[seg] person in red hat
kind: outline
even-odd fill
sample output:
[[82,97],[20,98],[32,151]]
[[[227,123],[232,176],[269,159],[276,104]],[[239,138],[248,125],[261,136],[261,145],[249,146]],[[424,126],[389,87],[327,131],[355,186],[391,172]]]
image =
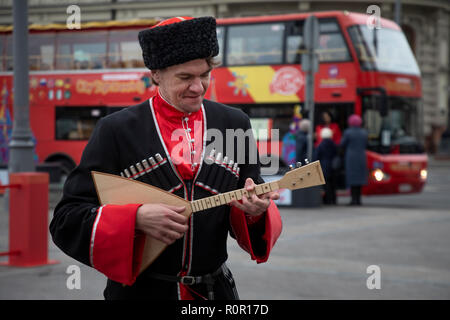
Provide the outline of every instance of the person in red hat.
[[[226,264],[228,234],[235,238],[240,246],[258,263],[266,262],[281,231],[282,224],[279,212],[273,201],[280,196],[275,192],[245,197],[240,201],[232,201],[230,206],[224,205],[198,212],[187,218],[181,214],[186,209],[161,203],[142,203],[123,205],[99,205],[91,174],[92,170],[118,175],[152,185],[189,200],[199,199],[240,188],[253,192],[256,183],[262,183],[258,158],[252,159],[252,150],[257,150],[252,135],[247,136],[243,144],[236,143],[236,136],[225,135],[228,130],[251,132],[249,117],[238,109],[204,99],[210,80],[211,71],[217,64],[214,58],[219,52],[216,30],[216,20],[212,17],[176,17],[164,21],[139,33],[138,37],[146,67],[150,70],[152,80],[158,87],[157,94],[141,104],[129,107],[100,119],[83,153],[81,161],[66,180],[62,199],[56,207],[50,228],[53,240],[68,255],[100,271],[108,277],[104,295],[106,299],[239,299],[233,277]],[[169,245],[144,272],[139,273],[146,234]],[[222,142],[210,139],[210,132],[222,134]]]
[[360,126],[363,124],[360,116],[356,114],[352,114],[347,120],[349,127],[344,132],[340,146],[345,151],[345,175],[347,188],[350,188],[351,198],[349,205],[361,205],[361,199],[362,187],[368,183],[368,173],[366,155],[366,151],[368,140],[368,134],[366,130]]

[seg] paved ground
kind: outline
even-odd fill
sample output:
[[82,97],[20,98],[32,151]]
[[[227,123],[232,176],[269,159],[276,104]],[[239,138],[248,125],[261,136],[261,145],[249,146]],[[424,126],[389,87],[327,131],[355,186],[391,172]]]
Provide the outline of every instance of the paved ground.
[[[315,210],[283,210],[284,229],[268,263],[258,266],[251,264],[244,259],[245,254],[233,247],[231,251],[230,266],[234,273],[242,296],[251,299],[450,299],[450,250],[449,245],[450,211],[433,211],[375,208],[358,209],[338,207]],[[366,283],[368,277],[367,268],[372,265],[379,266],[381,274],[381,289],[368,290]]]
[[[447,195],[450,182],[450,162],[431,163],[429,183],[422,194],[411,196],[364,198],[365,205],[361,208],[347,207],[343,205],[303,209],[281,208],[284,228],[268,262],[258,265],[248,259],[248,255],[239,248],[233,240],[229,242],[229,266],[235,277],[241,299],[438,299],[450,299],[450,200]],[[49,258],[59,260],[58,264],[29,268],[16,268],[0,266],[0,299],[102,299],[102,291],[105,284],[104,276],[66,256],[49,241]],[[0,202],[0,251],[7,251],[8,216]],[[66,271],[71,265],[79,266],[81,275],[81,289],[68,290],[67,283],[70,278]],[[380,272],[380,289],[368,289],[367,283],[376,284],[372,273],[367,273],[368,266],[376,266]],[[346,203],[349,199],[339,198],[340,203]],[[58,198],[58,192],[52,192],[51,197]],[[3,256],[0,261],[7,261]]]

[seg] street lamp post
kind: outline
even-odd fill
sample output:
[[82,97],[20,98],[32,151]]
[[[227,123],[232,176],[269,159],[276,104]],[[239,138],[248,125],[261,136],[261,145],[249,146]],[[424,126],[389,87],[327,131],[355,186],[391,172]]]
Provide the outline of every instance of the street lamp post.
[[9,143],[9,173],[34,171],[35,167],[33,159],[33,151],[34,143],[33,143],[29,117],[29,83],[28,40],[28,0],[15,0],[13,3],[13,58],[14,78],[13,83],[14,103],[13,108],[14,118],[11,139]]
[[305,96],[305,100],[304,105],[310,121],[310,126],[308,134],[308,145],[307,156],[310,162],[313,158],[314,130],[315,111],[314,94],[314,84],[315,74],[318,70],[319,66],[318,56],[316,51],[319,45],[319,25],[317,17],[312,15],[306,19],[304,27],[304,45],[307,52],[302,55],[302,61],[301,66],[306,75]]
[[[305,99],[304,101],[305,111],[307,111],[310,122],[310,126],[308,134],[308,144],[307,157],[309,161],[313,161],[314,128],[314,116],[315,112],[314,93],[315,74],[319,68],[319,60],[317,54],[317,49],[319,46],[319,25],[317,17],[311,14],[305,21],[303,35],[305,53],[302,54],[301,66],[302,70],[305,74],[306,79],[305,88]],[[310,188],[294,190],[292,194],[292,203],[294,207],[318,207],[322,203],[321,199],[320,186]]]

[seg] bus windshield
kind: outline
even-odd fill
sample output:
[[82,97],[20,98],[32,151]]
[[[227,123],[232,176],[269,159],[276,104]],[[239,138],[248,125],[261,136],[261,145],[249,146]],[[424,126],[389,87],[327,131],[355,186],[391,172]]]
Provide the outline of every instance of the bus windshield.
[[358,56],[359,61],[363,70],[375,70],[385,72],[389,72],[416,75],[420,75],[420,71],[413,54],[404,35],[401,31],[386,28],[378,29],[375,28],[371,29],[365,25],[356,25],[348,28],[348,31]]
[[[391,153],[395,151],[399,153],[419,153],[423,152],[421,144],[419,143],[421,135],[419,121],[419,100],[415,99],[399,97],[391,97],[388,99],[389,113],[383,117],[373,101],[374,96],[363,96],[363,115],[365,126],[368,132],[369,138],[369,149],[381,153]],[[399,148],[395,150],[393,148]]]

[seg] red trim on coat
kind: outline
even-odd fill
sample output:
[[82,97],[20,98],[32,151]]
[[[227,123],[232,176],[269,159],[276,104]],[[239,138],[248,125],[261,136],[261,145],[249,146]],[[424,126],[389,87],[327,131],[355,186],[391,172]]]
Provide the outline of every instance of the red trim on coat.
[[98,270],[112,280],[128,285],[132,285],[138,276],[145,242],[145,235],[135,233],[136,213],[141,204],[130,204],[128,205],[104,205],[98,213],[93,228],[91,239],[91,262],[93,267]]
[[274,202],[271,199],[268,209],[264,214],[265,218],[265,232],[262,239],[266,242],[265,256],[256,256],[251,243],[249,231],[249,223],[244,212],[236,207],[231,207],[230,218],[230,223],[239,246],[250,254],[252,260],[256,260],[257,263],[262,263],[267,261],[271,251],[282,230],[282,223],[280,214],[278,209]]

